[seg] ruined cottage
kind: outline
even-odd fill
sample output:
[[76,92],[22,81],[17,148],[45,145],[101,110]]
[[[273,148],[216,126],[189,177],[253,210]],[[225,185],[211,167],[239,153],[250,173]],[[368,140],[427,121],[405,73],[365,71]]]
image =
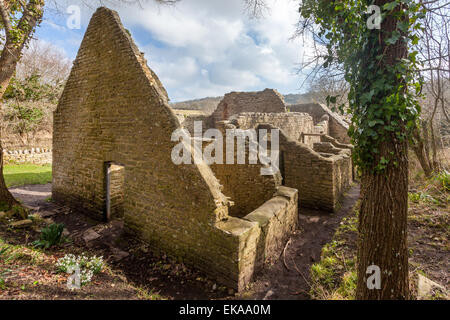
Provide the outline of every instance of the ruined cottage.
[[[202,121],[204,131],[209,128],[232,129],[237,129],[276,128],[280,130],[279,184],[299,190],[299,207],[318,209],[331,212],[336,211],[340,206],[340,201],[346,191],[353,182],[354,172],[351,155],[353,147],[349,143],[350,139],[347,134],[348,126],[340,116],[321,104],[302,104],[286,106],[281,94],[271,88],[258,92],[233,92],[225,95],[215,111],[210,116],[196,115],[182,119],[182,125],[192,133],[195,121]],[[212,169],[232,199],[245,198],[247,203],[256,197],[259,201],[268,197],[268,193],[253,185],[241,171],[246,166],[213,165]],[[261,178],[253,177],[259,186],[264,185]],[[232,208],[232,212],[238,209]]]
[[[283,184],[279,174],[267,175],[263,179],[259,173],[260,165],[239,167],[243,195],[231,186],[239,185],[229,171],[211,167],[204,163],[194,163],[190,165],[175,165],[171,158],[171,151],[178,142],[171,140],[171,134],[182,126],[168,103],[167,93],[156,75],[147,65],[146,61],[121,23],[117,13],[106,8],[99,8],[91,19],[60,101],[54,115],[53,156],[53,198],[55,202],[85,213],[98,220],[123,219],[126,229],[158,250],[180,259],[230,287],[241,290],[251,281],[255,274],[266,262],[277,258],[291,232],[296,229],[298,216],[298,190]],[[278,111],[284,112],[280,103]]]

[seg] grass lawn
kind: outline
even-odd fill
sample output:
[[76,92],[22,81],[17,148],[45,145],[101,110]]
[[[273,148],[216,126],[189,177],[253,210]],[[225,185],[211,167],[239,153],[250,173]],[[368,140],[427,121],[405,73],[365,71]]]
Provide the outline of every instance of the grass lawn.
[[46,184],[51,182],[52,178],[52,168],[50,164],[46,165],[20,164],[22,165],[4,165],[4,175],[7,187],[12,187],[25,185],[32,184]]

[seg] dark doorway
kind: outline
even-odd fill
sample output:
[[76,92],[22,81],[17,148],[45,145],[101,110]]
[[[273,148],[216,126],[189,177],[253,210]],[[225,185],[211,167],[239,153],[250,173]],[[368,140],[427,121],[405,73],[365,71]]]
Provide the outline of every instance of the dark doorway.
[[125,174],[125,170],[124,166],[111,162],[107,162],[105,167],[106,175],[106,201],[105,220],[108,221],[114,219],[123,217],[124,209],[123,205],[124,203],[124,190]]
[[280,173],[282,177],[282,185],[285,186],[285,156],[284,151],[280,151],[279,160]]

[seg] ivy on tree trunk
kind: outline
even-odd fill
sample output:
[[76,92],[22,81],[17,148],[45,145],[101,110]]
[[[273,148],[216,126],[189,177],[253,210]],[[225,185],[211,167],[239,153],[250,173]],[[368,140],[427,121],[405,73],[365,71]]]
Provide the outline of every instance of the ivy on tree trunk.
[[[416,33],[421,27],[419,20],[424,16],[424,11],[419,4],[412,0],[360,0],[322,1],[304,0],[300,8],[300,12],[307,23],[309,21],[319,27],[316,36],[325,40],[328,53],[324,59],[324,67],[337,66],[344,71],[345,79],[349,84],[348,105],[339,106],[340,110],[352,115],[352,123],[349,133],[355,146],[353,158],[361,173],[361,206],[359,212],[359,233],[357,262],[358,277],[356,295],[357,299],[409,299],[407,231],[408,191],[408,141],[415,126],[420,110],[417,100],[422,81],[418,74],[417,52],[414,48],[418,41]],[[371,286],[369,282],[376,276],[375,270],[380,270],[380,286]],[[378,8],[380,25],[375,26],[371,16]],[[336,101],[336,97],[329,97],[330,102]]]

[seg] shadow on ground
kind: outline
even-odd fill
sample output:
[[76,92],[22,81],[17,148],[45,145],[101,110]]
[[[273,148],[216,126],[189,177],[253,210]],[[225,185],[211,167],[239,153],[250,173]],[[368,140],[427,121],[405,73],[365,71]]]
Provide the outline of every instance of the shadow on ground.
[[217,284],[200,273],[193,271],[182,264],[167,257],[162,253],[155,253],[145,244],[124,233],[122,221],[118,220],[107,223],[99,223],[81,214],[56,205],[48,201],[51,190],[51,184],[26,186],[11,189],[14,196],[45,218],[58,223],[64,223],[69,237],[73,240],[73,245],[96,255],[103,255],[110,266],[128,282],[140,288],[144,288],[149,294],[171,299],[283,299],[309,299],[310,266],[319,260],[322,247],[331,240],[342,219],[350,213],[359,196],[359,186],[353,187],[342,202],[342,207],[337,213],[331,214],[313,210],[300,209],[299,229],[288,242],[278,261],[264,269],[246,291],[237,294]]

